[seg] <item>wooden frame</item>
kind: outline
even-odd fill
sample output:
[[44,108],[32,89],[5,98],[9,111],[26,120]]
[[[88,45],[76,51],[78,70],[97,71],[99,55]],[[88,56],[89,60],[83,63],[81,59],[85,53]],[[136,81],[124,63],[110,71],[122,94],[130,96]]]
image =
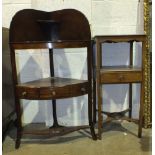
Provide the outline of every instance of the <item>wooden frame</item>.
[[[123,119],[131,121],[138,122],[139,125],[138,130],[138,137],[140,138],[142,135],[143,116],[144,112],[144,97],[145,71],[145,67],[146,47],[146,36],[144,35],[113,35],[109,36],[95,36],[96,46],[96,87],[97,93],[96,92],[94,87],[94,94],[98,94],[97,95],[98,101],[98,110],[97,108],[98,114],[98,138],[101,139],[102,128],[103,122],[103,118],[102,113],[106,114],[108,116],[107,119],[108,120],[112,118],[113,119]],[[129,107],[127,110],[119,112],[115,112],[111,113],[109,112],[105,112],[104,109],[102,111],[102,84],[118,84],[120,83],[128,83],[129,85]],[[120,42],[126,42],[130,43],[130,61],[129,59],[130,65],[128,66],[105,66],[107,67],[102,66],[102,59],[101,61],[102,55],[102,44],[105,43],[118,43]],[[132,119],[132,83],[140,83],[141,85],[140,99],[140,103],[139,120]],[[143,67],[139,68],[133,66],[133,42],[142,42],[142,66]],[[125,112],[129,112],[129,118],[125,116]],[[96,111],[94,115],[95,116],[96,116]]]
[[[14,82],[15,102],[17,118],[17,136],[15,148],[19,148],[22,134],[37,134],[53,136],[61,135],[81,129],[88,128],[89,126],[93,140],[97,139],[94,128],[92,113],[93,109],[92,96],[92,53],[90,31],[89,25],[87,20],[84,15],[80,12],[76,10],[70,9],[61,10],[53,12],[46,12],[30,9],[22,10],[15,15],[11,23],[10,30],[10,47],[11,59],[13,75]],[[17,79],[17,74],[15,54],[15,49],[45,49],[49,49],[50,71],[51,75],[50,77],[24,83],[19,83]],[[72,48],[81,48],[86,46],[87,50],[87,56],[88,80],[69,79],[65,78],[55,77],[54,76],[53,49]],[[22,112],[20,104],[20,99],[39,100],[52,100],[53,110],[53,116],[54,124],[49,128],[41,131],[33,130],[25,131],[22,125],[21,118]],[[58,124],[56,110],[56,99],[60,99],[80,96],[88,94],[88,113],[89,125],[85,126],[69,127],[64,127]],[[61,24],[60,29],[55,29],[54,27],[56,23],[56,27],[58,19]],[[83,30],[75,28],[78,24]],[[43,26],[38,24],[43,21]],[[45,32],[49,29],[49,33]],[[72,19],[68,20],[69,16]],[[28,26],[31,29],[27,29]]]

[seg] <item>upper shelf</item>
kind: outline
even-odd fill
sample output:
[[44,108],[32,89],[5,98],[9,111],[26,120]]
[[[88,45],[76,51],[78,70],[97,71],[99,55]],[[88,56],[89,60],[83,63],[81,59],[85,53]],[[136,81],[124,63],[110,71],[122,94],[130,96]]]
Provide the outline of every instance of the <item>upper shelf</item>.
[[105,72],[103,73],[110,72],[116,72],[114,71],[120,72],[118,71],[122,72],[126,72],[131,71],[129,72],[141,71],[141,67],[129,66],[104,66],[102,67],[101,68],[101,72]]
[[48,77],[50,78],[45,78],[20,84],[16,85],[16,89],[18,97],[22,99],[28,99],[41,100],[52,99],[56,99],[79,96],[83,95],[88,93],[88,81],[84,80],[73,79],[56,77]]
[[37,22],[40,26],[43,34],[44,35],[46,36],[48,40],[55,41],[59,40],[60,34],[60,26],[61,22],[57,20],[37,20]]
[[56,20],[37,20],[38,23],[43,23],[56,24],[60,24],[60,21]]
[[31,41],[19,42],[15,42],[11,43],[10,41],[11,48],[12,47],[15,49],[54,49],[59,48],[57,49],[64,48],[79,48],[86,47],[90,46],[90,40],[57,40],[55,41]]

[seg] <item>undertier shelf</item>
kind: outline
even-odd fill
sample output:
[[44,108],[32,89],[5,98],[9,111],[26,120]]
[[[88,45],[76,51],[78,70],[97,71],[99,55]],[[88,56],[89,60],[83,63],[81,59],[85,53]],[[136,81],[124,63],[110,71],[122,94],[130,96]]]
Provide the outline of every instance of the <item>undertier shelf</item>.
[[101,69],[102,72],[106,72],[115,71],[128,71],[132,72],[137,71],[141,71],[141,67],[129,66],[124,66],[126,65],[122,66],[124,65],[120,66],[103,66]]
[[32,123],[25,125],[23,128],[23,134],[34,135],[49,136],[51,137],[61,135],[61,136],[66,134],[72,132],[82,129],[86,129],[90,127],[88,125],[76,126],[65,126],[51,127],[53,126],[49,127],[45,126],[45,124],[43,123]]

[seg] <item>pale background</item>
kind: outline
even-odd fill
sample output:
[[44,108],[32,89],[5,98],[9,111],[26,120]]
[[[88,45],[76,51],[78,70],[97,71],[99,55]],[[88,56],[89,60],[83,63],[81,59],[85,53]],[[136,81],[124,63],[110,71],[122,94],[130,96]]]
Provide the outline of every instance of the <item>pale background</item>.
[[[135,0],[13,0],[3,0],[2,4],[3,10],[2,17],[3,27],[9,28],[11,19],[18,10],[30,8],[48,11],[52,11],[67,8],[74,8],[83,12],[88,19],[91,27],[92,37],[96,35],[119,34],[144,34],[143,25],[143,1]],[[58,50],[54,52],[55,74],[64,77],[71,77],[81,79],[87,79],[86,55],[86,51],[83,47],[82,49],[70,49]],[[19,81],[23,82],[41,78],[42,77],[48,77],[49,75],[48,51],[44,49],[39,53],[29,49],[29,52],[25,51],[22,54],[17,52],[16,56],[19,76]],[[69,125],[75,125],[86,124],[88,123],[87,112],[87,95],[79,97],[62,100],[58,100],[57,108],[58,116],[58,120],[60,124]],[[45,122],[48,127],[53,124],[52,114],[52,106],[51,101],[36,101],[22,100],[21,102],[24,108],[23,123],[38,122]],[[103,107],[104,111],[122,111],[128,107],[128,84],[120,85],[104,85],[104,90]],[[104,52],[103,61],[103,65],[120,65],[129,63],[129,44],[125,43],[119,44],[106,44],[103,48]],[[133,84],[133,116],[137,119],[139,110],[139,92],[140,84]],[[134,47],[134,65],[141,66],[141,44],[136,44]]]

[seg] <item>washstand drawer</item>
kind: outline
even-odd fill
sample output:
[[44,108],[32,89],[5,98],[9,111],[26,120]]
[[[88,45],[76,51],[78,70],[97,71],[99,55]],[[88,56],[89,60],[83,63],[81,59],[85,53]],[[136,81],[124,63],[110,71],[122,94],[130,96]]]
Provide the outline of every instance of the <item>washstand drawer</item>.
[[101,81],[99,82],[104,83],[125,83],[136,82],[134,83],[138,82],[141,82],[142,80],[142,73],[140,72],[111,72],[107,73],[101,72],[100,77]]
[[21,99],[38,99],[39,97],[39,90],[36,88],[28,88],[16,87],[16,95]]
[[79,83],[81,84],[76,84],[68,86],[63,87],[51,88],[46,88],[40,89],[40,99],[58,99],[71,97],[80,96],[88,93],[88,83]]

